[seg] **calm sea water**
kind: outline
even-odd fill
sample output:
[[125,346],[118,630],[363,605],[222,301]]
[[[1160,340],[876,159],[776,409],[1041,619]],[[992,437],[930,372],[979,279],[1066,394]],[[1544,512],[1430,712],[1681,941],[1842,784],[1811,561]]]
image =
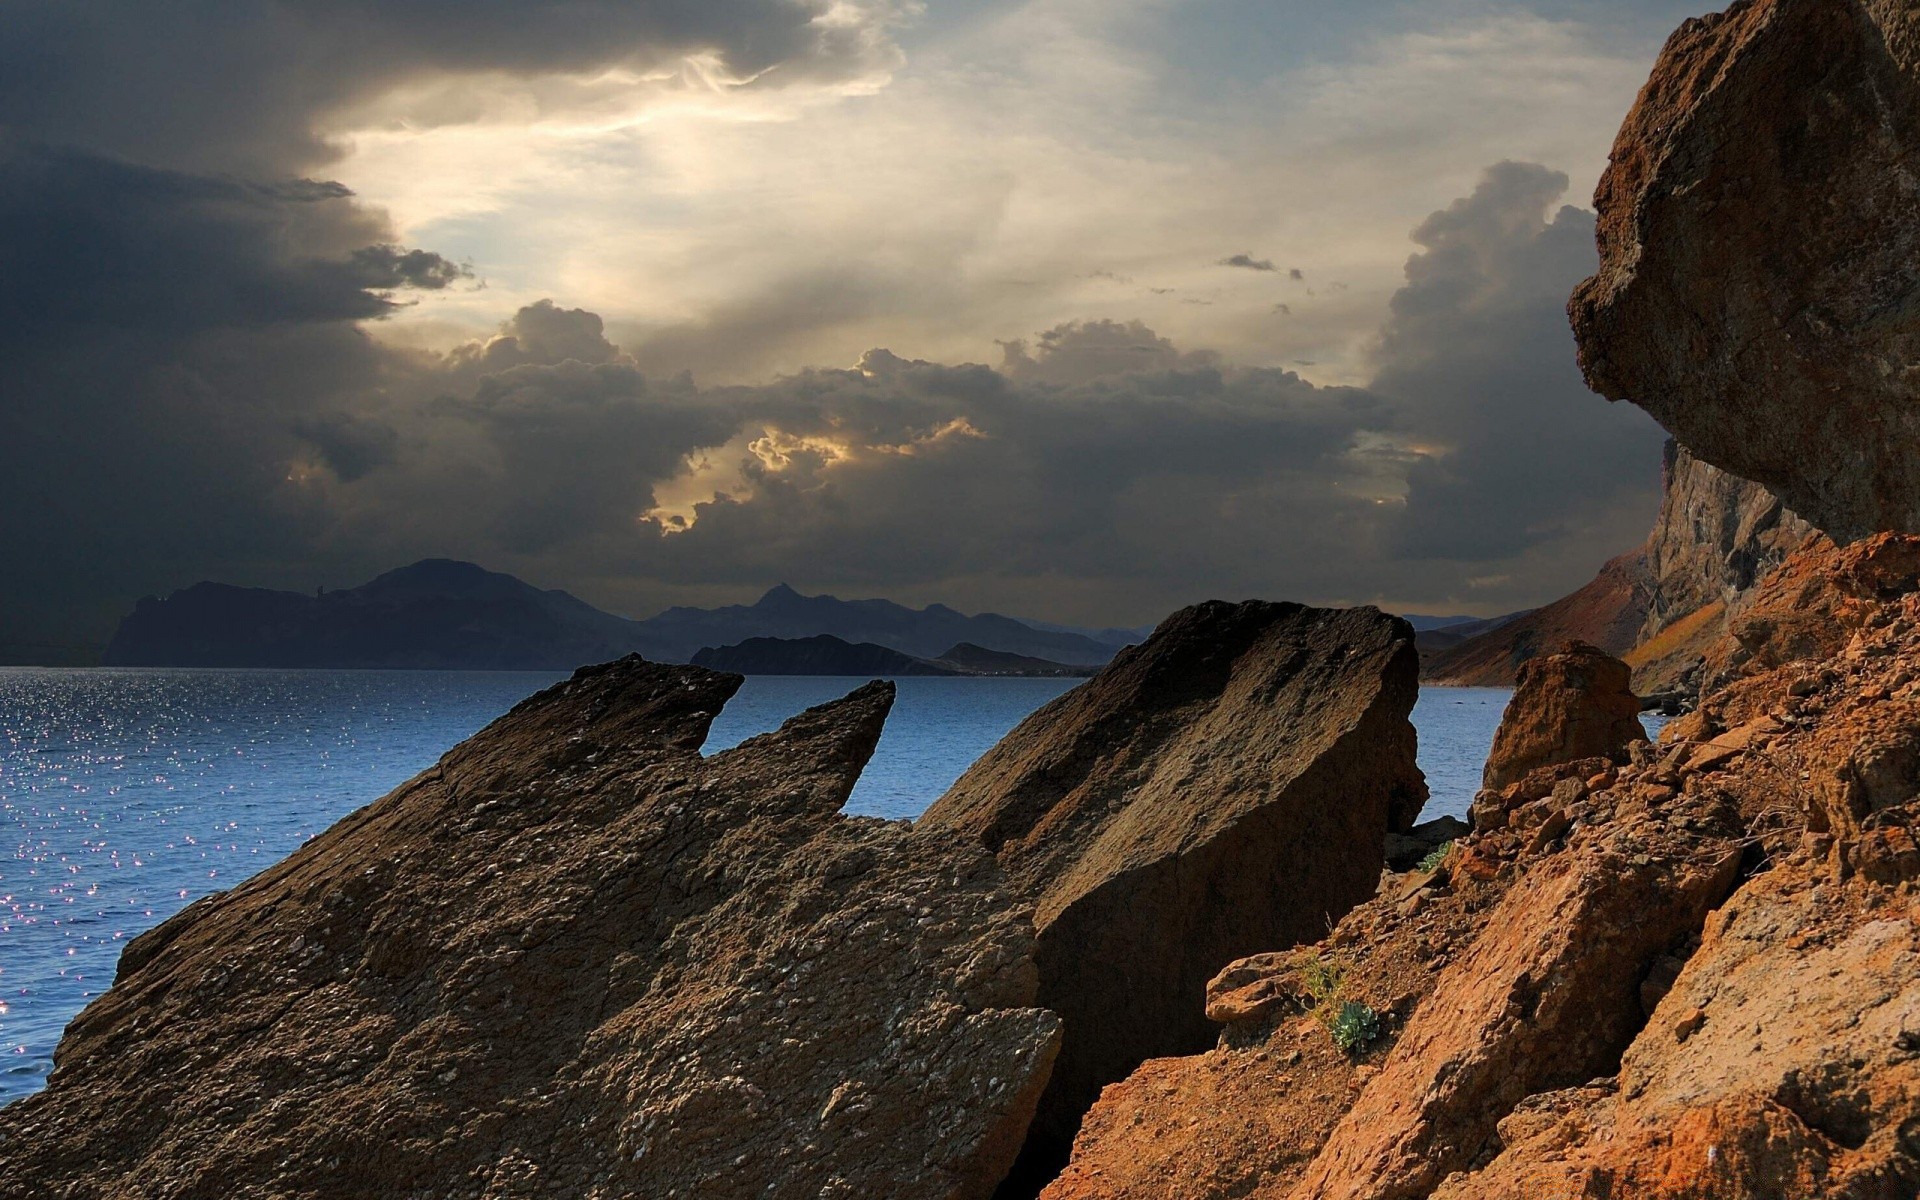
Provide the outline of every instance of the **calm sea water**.
[[[225,889],[273,863],[350,811],[392,789],[522,698],[561,677],[531,673],[140,670],[66,671],[0,667],[0,1097],[0,1104],[40,1088],[64,1024],[110,982],[121,944],[208,892]],[[854,812],[892,817],[915,816],[1020,719],[1077,682],[1069,680],[904,678],[884,739],[848,806]],[[1414,715],[1433,798],[1426,815],[1464,814],[1508,693],[1498,689],[1439,689],[1424,694]],[[801,709],[847,693],[857,680],[762,677],[750,679],[714,725],[708,749],[721,749],[775,727]]]

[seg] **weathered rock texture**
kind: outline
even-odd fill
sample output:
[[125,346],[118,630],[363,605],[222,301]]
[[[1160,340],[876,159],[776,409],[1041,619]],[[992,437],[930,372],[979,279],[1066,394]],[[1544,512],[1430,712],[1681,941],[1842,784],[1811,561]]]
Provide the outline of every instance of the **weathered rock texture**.
[[995,851],[1018,892],[1036,902],[1041,1004],[1065,1018],[1065,1041],[1040,1118],[1040,1136],[1068,1137],[1101,1088],[1152,1055],[1193,1052],[1214,1040],[1203,1008],[1206,980],[1235,958],[1316,938],[1378,885],[1386,831],[1411,827],[1426,796],[1408,715],[1417,695],[1417,663],[1410,625],[1371,609],[1327,611],[1286,604],[1215,602],[1175,613],[1144,645],[1126,651],[1096,679],[1037,712],[975,766],[927,814],[920,827],[961,831]]
[[[1718,790],[1685,793],[1595,760],[1536,772],[1515,787],[1506,821],[1459,844],[1438,871],[1392,877],[1375,900],[1353,911],[1319,947],[1245,959],[1222,972],[1209,990],[1209,1012],[1228,1026],[1217,1049],[1196,1058],[1158,1060],[1107,1090],[1087,1118],[1068,1169],[1045,1193],[1046,1200],[1216,1200],[1227,1197],[1297,1200],[1422,1198],[1452,1171],[1468,1169],[1498,1150],[1500,1122],[1530,1096],[1611,1074],[1705,917],[1735,884],[1748,819],[1733,798]],[[1313,968],[1341,972],[1333,1003],[1362,1002],[1379,1015],[1380,1040],[1345,1054],[1310,1010],[1327,999],[1312,994]]]
[[1882,529],[1920,533],[1920,393],[1920,177],[1910,166],[1920,147],[1920,11],[1905,0],[1741,0],[1719,15],[1689,21],[1671,38],[1617,141],[1597,194],[1602,267],[1573,297],[1571,313],[1588,381],[1599,393],[1644,407],[1698,457],[1777,492],[1792,509],[1842,541]]
[[1727,636],[1729,619],[1755,587],[1792,554],[1821,536],[1764,487],[1718,470],[1669,440],[1666,450],[1662,507],[1644,547],[1606,563],[1593,581],[1566,597],[1508,625],[1428,656],[1422,670],[1425,679],[1443,685],[1512,686],[1522,664],[1571,640],[1586,641],[1626,661],[1634,670],[1634,691],[1643,696],[1693,699],[1701,689],[1704,662],[1715,644]]
[[1644,552],[1635,550],[1607,562],[1593,581],[1564,598],[1453,648],[1430,656],[1423,668],[1424,679],[1443,686],[1512,687],[1522,664],[1574,640],[1587,642],[1618,656],[1634,647],[1649,612],[1649,583]]
[[1674,727],[1658,768],[1690,793],[1712,787],[1739,796],[1744,810],[1760,812],[1754,835],[1772,865],[1708,921],[1703,939],[1612,1077],[1584,1088],[1536,1096],[1500,1125],[1502,1151],[1484,1169],[1450,1180],[1433,1194],[1440,1200],[1528,1200],[1545,1195],[1673,1200],[1770,1200],[1775,1197],[1900,1200],[1920,1193],[1920,772],[1920,686],[1909,663],[1920,653],[1920,596],[1882,604],[1834,659],[1789,664],[1738,682]]
[[1501,789],[1517,782],[1533,770],[1575,760],[1617,755],[1633,742],[1647,740],[1639,719],[1640,703],[1631,690],[1629,667],[1596,647],[1576,641],[1557,653],[1529,660],[1520,670],[1517,685],[1497,731],[1483,777],[1486,789]]
[[1645,549],[1648,584],[1648,613],[1639,637],[1645,642],[1703,609],[1734,604],[1790,555],[1819,535],[1815,529],[1788,509],[1778,497],[1760,485],[1721,470],[1694,457],[1689,451],[1670,440],[1665,448],[1663,503]]
[[69,1027],[47,1090],[0,1111],[0,1186],[52,1197],[988,1197],[1014,1157],[1057,1047],[1058,1018],[1033,1007],[1032,929],[991,858],[964,838],[837,815],[879,735],[893,690],[877,683],[796,718],[780,731],[704,760],[696,750],[739,677],[628,660],[584,671],[521,705],[420,776],[236,890],[201,901],[127,947],[116,983]]
[[[1046,1200],[1412,1200],[1908,1200],[1920,1192],[1920,680],[1920,592],[1880,596],[1836,656],[1790,663],[1738,680],[1621,765],[1597,758],[1535,771],[1502,794],[1502,818],[1459,842],[1438,871],[1391,878],[1316,948],[1250,958],[1224,970],[1210,990],[1209,1011],[1227,1026],[1217,1049],[1195,1058],[1157,1060],[1104,1092]],[[1346,1056],[1311,1015],[1313,966],[1344,965],[1339,995],[1380,1013],[1380,1040]]]

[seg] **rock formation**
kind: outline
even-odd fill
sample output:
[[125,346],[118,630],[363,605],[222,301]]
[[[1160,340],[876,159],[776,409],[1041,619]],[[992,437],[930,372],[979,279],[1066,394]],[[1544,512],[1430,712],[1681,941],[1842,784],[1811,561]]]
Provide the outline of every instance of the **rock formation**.
[[1689,21],[1672,37],[1619,135],[1597,195],[1601,268],[1573,297],[1571,313],[1589,385],[1607,397],[1632,401],[1650,412],[1699,458],[1772,489],[1796,512],[1842,541],[1878,530],[1920,531],[1920,405],[1911,364],[1920,360],[1920,186],[1908,163],[1920,147],[1920,13],[1902,0],[1740,0],[1721,14]]
[[1629,667],[1594,646],[1576,642],[1566,646],[1561,652],[1530,660],[1521,668],[1516,689],[1504,713],[1483,776],[1485,789],[1505,789],[1536,769],[1581,759],[1614,756],[1647,736],[1639,721],[1640,703],[1631,691]]
[[[1761,493],[1685,465],[1649,551],[1654,635],[1697,655],[1700,708],[1618,755],[1611,737],[1573,745],[1564,700],[1532,697],[1525,676],[1488,774],[1499,804],[1440,860],[1393,877],[1317,946],[1244,958],[1212,981],[1207,1010],[1225,1029],[1209,1053],[1147,1063],[1093,1107],[1049,1200],[1246,1197],[1261,1200],[1909,1200],[1920,1193],[1920,611],[1920,538],[1898,535],[1920,514],[1920,419],[1909,364],[1920,360],[1912,298],[1920,281],[1920,185],[1905,163],[1920,131],[1920,8],[1891,0],[1745,0],[1676,34],[1621,139],[1602,194],[1604,267],[1573,304],[1590,378],[1608,394],[1645,404],[1702,458],[1760,481],[1842,540],[1812,535]],[[1596,655],[1615,699],[1588,722],[1596,732],[1630,717],[1624,665]]]
[[1195,1051],[1214,1039],[1203,1004],[1206,980],[1234,958],[1315,938],[1378,885],[1386,830],[1410,828],[1426,797],[1408,716],[1417,694],[1412,627],[1371,609],[1330,611],[1285,604],[1215,602],[1175,613],[1145,644],[1122,653],[1102,675],[1037,712],[969,771],[925,816],[920,828],[961,831],[996,852],[1016,891],[1037,904],[1039,1003],[1063,1016],[1066,1040],[1037,1126],[1040,1139],[1068,1137],[1099,1089],[1152,1055]]
[[1662,507],[1645,549],[1649,600],[1646,620],[1633,646],[1620,654],[1634,669],[1635,692],[1677,704],[1697,698],[1705,680],[1707,656],[1727,635],[1730,618],[1789,556],[1822,536],[1764,487],[1729,474],[1693,457],[1686,449],[1667,442]]
[[1770,1200],[1775,1197],[1898,1200],[1920,1190],[1920,932],[1914,897],[1920,875],[1920,686],[1909,663],[1920,653],[1920,595],[1882,604],[1837,658],[1785,665],[1738,682],[1675,727],[1655,770],[1689,794],[1724,791],[1755,816],[1753,837],[1769,866],[1708,921],[1702,943],[1663,995],[1616,1073],[1586,1086],[1537,1096],[1500,1123],[1500,1152],[1483,1169],[1440,1186],[1437,1200],[1526,1200],[1553,1194],[1631,1196],[1648,1200]]
[[[1222,972],[1209,988],[1209,1013],[1227,1027],[1216,1049],[1194,1058],[1158,1060],[1108,1089],[1087,1117],[1067,1171],[1044,1193],[1046,1200],[1187,1200],[1235,1196],[1272,1200],[1411,1200],[1492,1155],[1509,1116],[1532,1097],[1610,1074],[1673,976],[1708,913],[1734,887],[1750,818],[1732,795],[1659,783],[1656,769],[1589,760],[1533,773],[1506,825],[1458,843],[1441,867],[1395,878],[1316,947],[1244,959]],[[1334,1023],[1349,1004],[1371,1013],[1373,1034],[1344,1049],[1334,1041]]]
[[1716,469],[1669,440],[1666,450],[1662,507],[1644,547],[1606,563],[1591,584],[1498,630],[1428,656],[1422,677],[1442,685],[1512,686],[1521,664],[1572,639],[1591,643],[1633,666],[1635,693],[1677,702],[1698,696],[1706,654],[1727,634],[1729,615],[1791,554],[1820,536],[1766,488]]
[[1649,610],[1639,640],[1647,641],[1705,608],[1734,604],[1794,552],[1818,535],[1812,526],[1787,509],[1781,500],[1766,488],[1702,462],[1670,439],[1665,448],[1663,503],[1645,549]]
[[967,838],[837,815],[880,734],[893,691],[876,683],[711,759],[697,749],[739,678],[630,659],[587,670],[524,703],[423,774],[233,891],[204,899],[126,947],[115,984],[68,1028],[47,1090],[0,1110],[0,1182],[33,1181],[33,1195],[85,1197],[219,1196],[989,1197],[1016,1153],[1058,1045],[1058,1018],[1036,1007],[1030,916],[1008,895],[999,866]]

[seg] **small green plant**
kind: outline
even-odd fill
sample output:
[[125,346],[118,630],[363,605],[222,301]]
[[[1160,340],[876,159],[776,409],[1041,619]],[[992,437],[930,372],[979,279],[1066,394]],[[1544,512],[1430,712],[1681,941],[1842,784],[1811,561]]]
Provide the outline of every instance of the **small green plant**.
[[1381,1037],[1384,1032],[1379,1014],[1367,1004],[1345,998],[1347,965],[1337,958],[1322,957],[1316,954],[1300,965],[1301,986],[1312,1005],[1311,1013],[1329,1032],[1336,1045],[1345,1053],[1356,1053]]
[[1312,1013],[1324,1023],[1328,1023],[1343,991],[1346,971],[1345,965],[1337,960],[1325,959],[1316,955],[1304,964],[1301,971],[1302,985],[1313,1004]]
[[1328,1027],[1335,1044],[1345,1053],[1354,1054],[1379,1038],[1383,1031],[1378,1013],[1367,1004],[1351,1000],[1343,1002]]
[[1421,860],[1418,870],[1425,872],[1437,871],[1443,864],[1455,845],[1454,841],[1447,841],[1436,848]]

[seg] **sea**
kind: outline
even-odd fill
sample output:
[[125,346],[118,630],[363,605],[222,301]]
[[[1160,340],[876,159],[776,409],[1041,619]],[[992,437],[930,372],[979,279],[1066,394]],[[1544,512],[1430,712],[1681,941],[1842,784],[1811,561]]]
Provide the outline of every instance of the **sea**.
[[[0,668],[0,1105],[39,1090],[52,1067],[52,1052],[66,1023],[110,983],[122,945],[201,896],[231,887],[279,860],[344,815],[393,789],[520,700],[564,676],[538,673]],[[1019,721],[1078,680],[903,678],[883,739],[850,800],[848,811],[891,818],[914,818]],[[1502,689],[1428,689],[1413,712],[1432,796],[1425,817],[1465,814],[1509,692]],[[772,728],[807,707],[841,696],[862,681],[842,678],[751,677],[717,720],[706,748],[717,751]]]

